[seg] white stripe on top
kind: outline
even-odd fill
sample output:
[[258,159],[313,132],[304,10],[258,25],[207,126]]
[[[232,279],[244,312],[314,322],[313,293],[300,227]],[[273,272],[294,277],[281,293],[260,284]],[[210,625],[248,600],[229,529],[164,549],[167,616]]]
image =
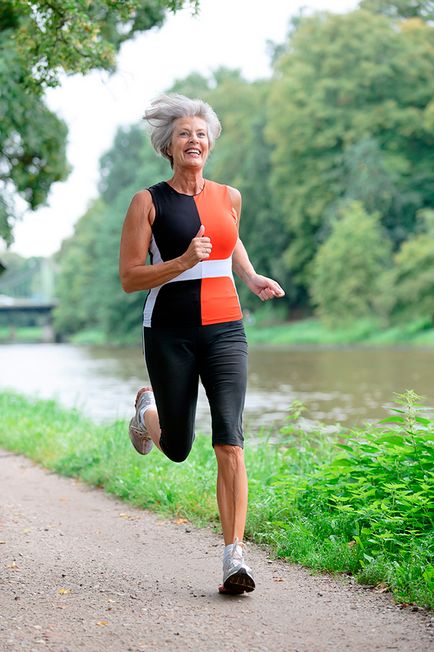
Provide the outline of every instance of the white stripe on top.
[[[232,256],[221,260],[209,260],[201,261],[191,268],[186,270],[166,283],[206,278],[229,277],[233,279],[232,268]],[[158,294],[161,288],[167,283],[151,289],[147,297],[144,309],[143,322],[143,326],[151,326],[152,315]],[[151,238],[150,249],[153,265],[162,261],[161,254],[155,242],[154,237]]]

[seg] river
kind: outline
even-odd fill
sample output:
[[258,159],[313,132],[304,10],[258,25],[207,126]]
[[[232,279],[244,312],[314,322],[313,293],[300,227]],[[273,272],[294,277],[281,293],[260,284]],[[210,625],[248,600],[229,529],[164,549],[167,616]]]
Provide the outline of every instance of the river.
[[[284,423],[291,403],[295,399],[303,402],[307,408],[304,418],[305,427],[311,429],[319,421],[331,430],[342,427],[349,428],[374,420],[386,417],[395,394],[410,388],[426,398],[425,405],[434,406],[434,349],[400,348],[304,348],[251,346],[249,361],[249,383],[245,414],[246,430],[252,432],[271,427],[275,430]],[[65,406],[77,408],[98,422],[107,422],[131,416],[135,393],[147,380],[140,349],[74,346],[67,344],[0,344],[0,388],[10,388],[34,397],[55,398]],[[205,394],[200,390],[197,417],[198,431],[210,432],[209,414]]]

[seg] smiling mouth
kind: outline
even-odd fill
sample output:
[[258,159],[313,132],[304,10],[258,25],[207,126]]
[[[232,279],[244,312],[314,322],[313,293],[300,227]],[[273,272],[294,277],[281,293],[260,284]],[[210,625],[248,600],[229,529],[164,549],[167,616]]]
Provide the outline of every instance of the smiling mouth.
[[195,149],[191,148],[185,151],[187,152],[185,153],[190,154],[194,154],[199,155],[201,154],[200,150],[193,148]]

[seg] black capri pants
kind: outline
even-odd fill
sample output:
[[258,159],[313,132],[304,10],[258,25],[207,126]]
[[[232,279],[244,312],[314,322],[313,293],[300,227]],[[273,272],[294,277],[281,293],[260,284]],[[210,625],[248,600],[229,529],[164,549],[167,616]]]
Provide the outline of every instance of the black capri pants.
[[160,445],[167,457],[176,462],[183,462],[190,452],[195,436],[194,430],[199,378],[204,386],[210,407],[212,423],[212,445],[226,444],[243,447],[242,415],[244,407],[247,379],[247,343],[243,324],[240,320],[204,326],[193,326],[144,328],[145,359],[157,406],[161,429]]

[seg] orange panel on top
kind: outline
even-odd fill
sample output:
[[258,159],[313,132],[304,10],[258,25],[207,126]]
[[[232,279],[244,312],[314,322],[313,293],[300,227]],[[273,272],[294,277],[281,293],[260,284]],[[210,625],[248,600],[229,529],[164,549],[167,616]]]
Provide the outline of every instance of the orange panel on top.
[[204,235],[211,239],[212,250],[209,260],[219,260],[228,258],[232,253],[238,238],[238,232],[236,214],[233,208],[227,186],[222,185],[206,180],[203,192],[194,197],[201,223],[205,226],[205,231]]
[[206,278],[201,280],[201,313],[202,325],[206,325],[228,321],[233,321],[242,319],[242,314],[238,297],[232,278],[228,277],[219,277],[217,278]]

